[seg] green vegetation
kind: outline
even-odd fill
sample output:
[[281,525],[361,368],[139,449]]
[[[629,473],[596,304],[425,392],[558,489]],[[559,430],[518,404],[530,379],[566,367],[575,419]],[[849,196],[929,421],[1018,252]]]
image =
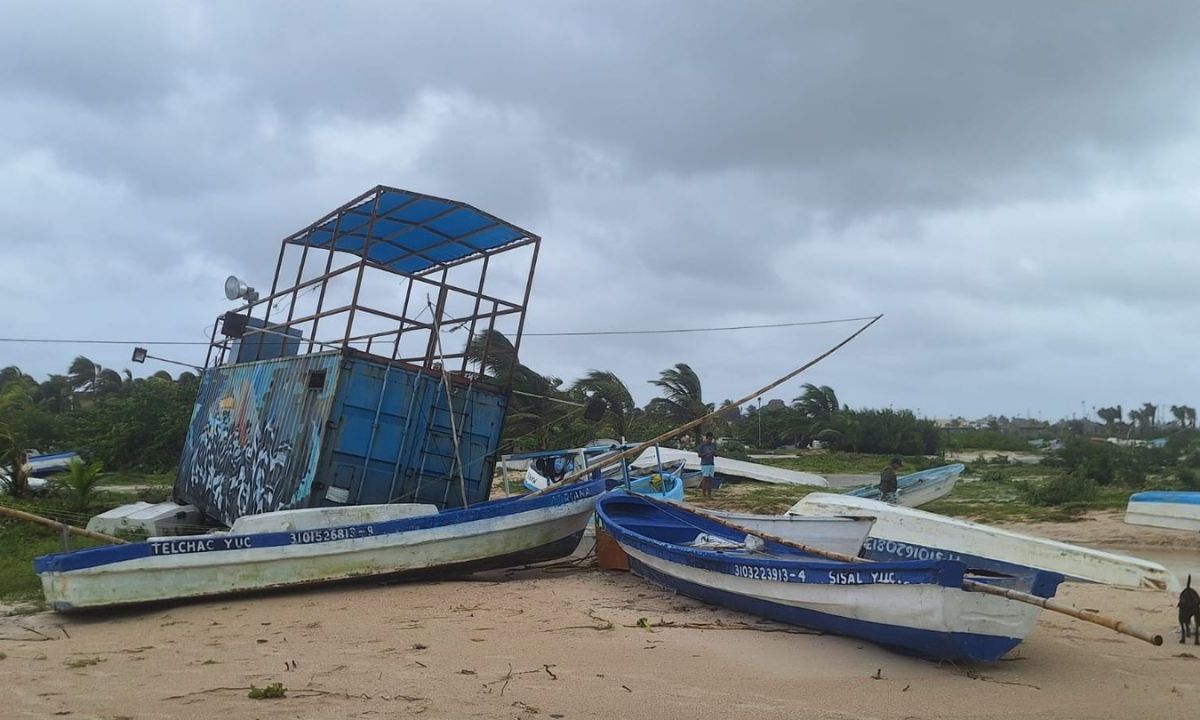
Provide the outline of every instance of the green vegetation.
[[[859,453],[831,453],[820,451],[807,451],[794,456],[785,456],[755,461],[765,464],[792,470],[811,472],[824,475],[829,474],[866,474],[877,475],[892,456],[886,455]],[[901,474],[946,464],[943,460],[937,457],[904,455]]]
[[[41,583],[31,568],[35,557],[63,550],[60,536],[57,532],[16,520],[0,519],[0,601],[9,602],[40,601],[41,595]],[[95,541],[73,536],[70,541],[72,549],[95,546]]]
[[86,512],[93,501],[100,479],[101,464],[97,460],[87,464],[78,459],[72,459],[67,473],[58,477],[57,482],[64,493],[66,501],[70,509],[77,512]]
[[996,430],[965,428],[950,428],[945,431],[946,435],[945,447],[949,450],[966,450],[1030,451],[1032,448],[1026,440],[1016,435]]
[[[1092,498],[1054,498],[1065,500],[1058,504],[1034,504],[1031,500],[1038,491],[1034,489],[1049,484],[1058,485],[1063,476],[1060,471],[1052,475],[1035,478],[1013,474],[1002,479],[978,480],[962,479],[951,494],[920,508],[931,512],[989,523],[1001,522],[1069,521],[1078,519],[1084,512],[1092,510],[1118,510],[1124,508],[1131,491],[1127,488],[1113,487],[1098,487]],[[1041,498],[1050,497],[1045,490]]]
[[252,684],[249,690],[248,697],[251,699],[280,699],[286,697],[286,689],[282,683],[277,682],[270,684],[263,688],[258,688]]

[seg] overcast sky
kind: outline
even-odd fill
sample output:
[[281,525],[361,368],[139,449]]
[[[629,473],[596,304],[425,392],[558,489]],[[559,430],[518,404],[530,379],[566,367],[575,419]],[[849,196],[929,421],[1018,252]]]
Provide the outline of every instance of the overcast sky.
[[[383,184],[464,200],[544,237],[527,330],[538,331],[699,327],[886,314],[867,334],[773,396],[792,399],[803,380],[832,385],[850,406],[919,408],[924,415],[1032,414],[1051,419],[1109,404],[1200,404],[1197,284],[1200,280],[1200,6],[1193,2],[566,2],[3,3],[0,17],[0,336],[13,337],[197,340],[226,307],[221,281],[232,272],[269,287],[279,240],[374,185]],[[697,369],[710,402],[743,395],[826,349],[855,328],[844,325],[637,338],[526,339],[524,362],[570,381],[590,368],[613,369],[644,402],[660,369],[685,361]],[[114,369],[128,367],[129,347],[0,343],[0,365],[16,364],[42,379],[82,353]],[[204,348],[150,346],[152,354],[201,362]]]

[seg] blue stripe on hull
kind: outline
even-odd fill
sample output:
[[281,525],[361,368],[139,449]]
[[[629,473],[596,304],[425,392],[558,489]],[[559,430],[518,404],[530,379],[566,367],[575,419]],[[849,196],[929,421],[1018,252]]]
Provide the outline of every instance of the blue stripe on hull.
[[977,634],[921,630],[852,619],[748,597],[668,576],[630,556],[630,565],[633,572],[655,583],[703,601],[789,624],[864,639],[909,654],[944,660],[995,661],[1020,643],[1022,639]]
[[1200,504],[1200,492],[1192,491],[1147,491],[1133,494],[1130,498],[1131,503],[1149,502],[1179,504]]
[[863,557],[871,560],[885,562],[923,560],[954,560],[964,563],[968,570],[976,571],[980,570],[1022,577],[1030,577],[1039,571],[1033,568],[969,554],[954,552],[932,547],[868,537],[862,553]]

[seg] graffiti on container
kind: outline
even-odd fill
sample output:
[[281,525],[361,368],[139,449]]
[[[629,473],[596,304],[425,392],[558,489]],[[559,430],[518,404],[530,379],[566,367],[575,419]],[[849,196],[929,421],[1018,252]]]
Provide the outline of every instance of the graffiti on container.
[[211,510],[223,517],[228,509],[236,509],[238,515],[266,512],[275,509],[275,492],[293,449],[292,443],[280,438],[274,428],[265,421],[261,421],[242,433],[224,417],[210,418],[204,433],[199,436],[194,452],[190,484],[208,495],[213,500]]
[[200,508],[206,514],[227,524],[244,515],[307,506],[320,455],[323,420],[332,401],[334,382],[325,383],[322,389],[309,389],[305,380],[313,370],[335,371],[335,358],[316,356],[208,369],[205,374],[192,416],[175,495]]

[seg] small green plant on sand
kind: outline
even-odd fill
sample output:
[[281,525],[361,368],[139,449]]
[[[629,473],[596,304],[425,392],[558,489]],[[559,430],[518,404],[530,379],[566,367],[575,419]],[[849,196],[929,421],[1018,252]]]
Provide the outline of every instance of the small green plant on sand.
[[73,669],[78,669],[99,664],[104,659],[97,657],[90,658],[82,658],[68,661],[65,663],[66,667]]
[[263,688],[259,688],[253,685],[251,685],[248,695],[249,698],[258,700],[263,699],[278,699],[286,697],[286,688],[279,682],[269,684]]
[[91,504],[100,482],[101,463],[94,461],[90,463],[85,463],[76,458],[70,461],[68,473],[59,479],[59,483],[66,493],[68,503],[71,509],[76,512],[86,512]]

